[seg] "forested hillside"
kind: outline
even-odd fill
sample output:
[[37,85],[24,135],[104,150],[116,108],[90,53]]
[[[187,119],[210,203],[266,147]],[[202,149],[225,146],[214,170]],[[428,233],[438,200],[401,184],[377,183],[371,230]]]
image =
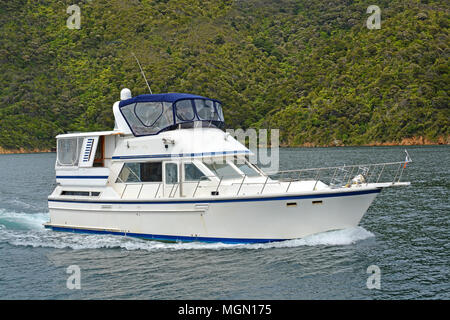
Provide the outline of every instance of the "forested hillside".
[[[169,92],[187,92],[220,99],[223,103],[228,128],[278,128],[284,145],[357,145],[391,141],[398,142],[405,138],[423,137],[434,142],[449,142],[449,91],[449,2],[443,1],[379,0],[375,1],[263,0],[78,0],[63,1],[49,0],[0,0],[0,147],[7,149],[46,149],[55,145],[54,135],[67,131],[110,130],[113,126],[112,104],[119,99],[120,89],[129,87],[135,95],[148,92],[132,53],[139,57],[154,93]],[[381,29],[370,30],[366,26],[368,6],[376,4],[381,10]],[[69,29],[66,24],[68,18],[67,7],[76,3],[81,10],[81,29]]]

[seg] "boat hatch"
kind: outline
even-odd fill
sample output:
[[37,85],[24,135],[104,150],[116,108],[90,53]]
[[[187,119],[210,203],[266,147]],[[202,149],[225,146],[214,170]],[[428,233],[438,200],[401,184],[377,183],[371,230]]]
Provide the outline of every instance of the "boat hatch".
[[184,127],[192,126],[193,123],[198,122],[206,123],[221,128],[224,126],[224,118],[221,103],[216,100],[189,94],[170,93],[166,94],[152,94],[142,95],[129,99],[120,101],[119,108],[121,113],[135,137],[136,136],[154,135],[163,131],[176,129],[180,125]]

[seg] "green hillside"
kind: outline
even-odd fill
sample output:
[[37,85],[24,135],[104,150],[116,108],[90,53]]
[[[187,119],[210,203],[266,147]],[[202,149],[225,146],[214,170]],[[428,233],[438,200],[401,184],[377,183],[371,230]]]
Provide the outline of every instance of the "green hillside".
[[[375,1],[223,0],[88,0],[75,2],[81,8],[81,26],[79,30],[66,28],[67,7],[76,1],[36,0],[0,0],[0,147],[7,149],[53,147],[55,134],[69,131],[108,130],[113,127],[112,103],[119,99],[120,89],[129,87],[135,95],[148,92],[131,52],[135,53],[141,61],[154,93],[169,92],[188,92],[219,99],[224,103],[227,126],[231,128],[279,128],[282,142],[287,145],[329,145],[336,144],[357,145],[423,136],[431,141],[448,140],[450,112],[449,103],[449,3],[445,1],[431,1],[381,0]],[[381,8],[381,30],[370,30],[366,27],[367,7],[373,3]]]

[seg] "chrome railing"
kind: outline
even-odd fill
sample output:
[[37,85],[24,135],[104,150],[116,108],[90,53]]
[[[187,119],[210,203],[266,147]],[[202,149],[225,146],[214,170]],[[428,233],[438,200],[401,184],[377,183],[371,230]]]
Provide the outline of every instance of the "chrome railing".
[[[199,179],[194,181],[183,181],[168,185],[166,190],[163,182],[160,182],[154,196],[156,198],[161,188],[164,197],[173,198],[178,194],[183,193],[184,187],[191,184],[195,184],[192,194],[194,198],[200,188],[204,188],[211,192],[211,195],[218,195],[221,186],[228,188],[226,195],[230,196],[230,187],[238,185],[237,190],[234,196],[239,196],[245,186],[253,186],[252,190],[254,194],[263,194],[269,185],[278,185],[277,193],[280,193],[282,186],[287,188],[282,191],[288,193],[291,188],[293,183],[303,181],[310,181],[312,186],[312,191],[316,190],[319,182],[331,188],[340,188],[349,187],[353,185],[367,185],[373,183],[384,183],[393,184],[400,183],[404,170],[409,162],[413,162],[405,149],[406,155],[405,161],[370,164],[346,165],[332,167],[316,168],[311,168],[295,170],[288,170],[273,172],[263,172],[263,175],[255,177],[242,174],[242,179],[239,183],[235,175],[231,176],[203,176]],[[137,198],[140,197],[144,184],[143,182],[125,183],[119,176],[117,181],[126,184],[120,195],[122,199],[128,186],[132,184],[140,186]],[[254,187],[260,185],[257,189]],[[224,185],[225,181],[229,182]]]
[[[295,170],[288,170],[273,172],[267,172],[262,176],[249,176],[244,174],[239,182],[235,176],[204,176],[200,179],[195,181],[186,181],[175,183],[170,185],[166,185],[167,189],[163,193],[165,197],[174,198],[180,189],[186,190],[185,186],[194,185],[192,192],[192,197],[195,197],[201,188],[207,189],[213,195],[218,195],[221,188],[227,188],[229,192],[232,186],[237,187],[237,191],[233,194],[225,193],[229,195],[239,196],[244,188],[252,185],[252,189],[255,194],[263,194],[269,186],[278,185],[277,193],[288,193],[292,187],[292,183],[303,181],[310,181],[312,186],[311,190],[314,191],[320,182],[332,188],[340,188],[349,187],[353,185],[367,185],[373,183],[386,183],[395,184],[400,182],[407,164],[412,162],[408,157],[406,161],[373,164],[351,165],[317,168],[310,168]],[[157,196],[161,188],[164,188],[162,181],[158,186],[157,190],[154,196]],[[127,183],[120,197],[122,198],[128,185]],[[142,185],[137,196],[141,196]]]
[[[273,179],[291,183],[297,181],[315,181],[313,189],[315,189],[319,181],[324,183],[331,187],[344,187],[353,184],[364,184],[385,182],[392,183],[399,183],[407,164],[412,161],[405,161],[398,162],[383,163],[373,164],[347,165],[319,168],[311,168],[296,170],[287,170],[274,173],[268,173]],[[289,190],[290,184],[286,189]]]

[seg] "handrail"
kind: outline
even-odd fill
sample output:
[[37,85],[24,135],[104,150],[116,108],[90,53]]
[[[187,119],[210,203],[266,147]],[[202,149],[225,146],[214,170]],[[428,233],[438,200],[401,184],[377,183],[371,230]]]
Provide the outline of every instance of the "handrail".
[[407,163],[411,163],[413,161],[401,161],[397,162],[380,163],[372,164],[365,164],[347,165],[327,167],[311,168],[297,169],[293,170],[289,170],[270,172],[265,172],[265,174],[270,175],[278,174],[283,173],[302,172],[305,171],[314,171],[318,170],[331,169],[348,168],[355,167],[365,167],[369,166],[386,165],[403,164]]
[[[408,158],[404,161],[369,164],[346,165],[317,168],[307,168],[303,169],[279,171],[272,173],[266,172],[262,175],[257,177],[241,174],[242,180],[237,182],[236,175],[223,175],[219,177],[215,175],[208,176],[206,175],[195,181],[184,181],[183,184],[196,184],[191,197],[195,197],[203,181],[207,182],[206,188],[215,190],[217,195],[220,188],[228,185],[222,183],[228,178],[232,178],[232,185],[239,184],[236,194],[237,197],[245,186],[256,185],[261,185],[259,192],[255,191],[258,194],[263,194],[267,187],[269,185],[286,183],[285,193],[288,193],[292,186],[292,182],[307,181],[314,181],[313,190],[316,190],[319,182],[327,184],[330,188],[349,187],[353,184],[366,185],[370,183],[378,183],[382,180],[393,184],[400,181],[407,163],[413,162]],[[169,198],[175,197],[179,186],[179,182],[172,184],[169,194]],[[156,197],[163,183],[160,183],[156,192],[155,197]],[[217,185],[213,184],[214,179],[208,178],[219,178]],[[120,197],[123,197],[127,183]],[[390,180],[383,176],[389,174]],[[258,177],[261,181],[251,180]],[[139,191],[139,197],[142,190],[142,185]],[[278,175],[278,179],[270,177]],[[264,176],[264,181],[261,180]]]

